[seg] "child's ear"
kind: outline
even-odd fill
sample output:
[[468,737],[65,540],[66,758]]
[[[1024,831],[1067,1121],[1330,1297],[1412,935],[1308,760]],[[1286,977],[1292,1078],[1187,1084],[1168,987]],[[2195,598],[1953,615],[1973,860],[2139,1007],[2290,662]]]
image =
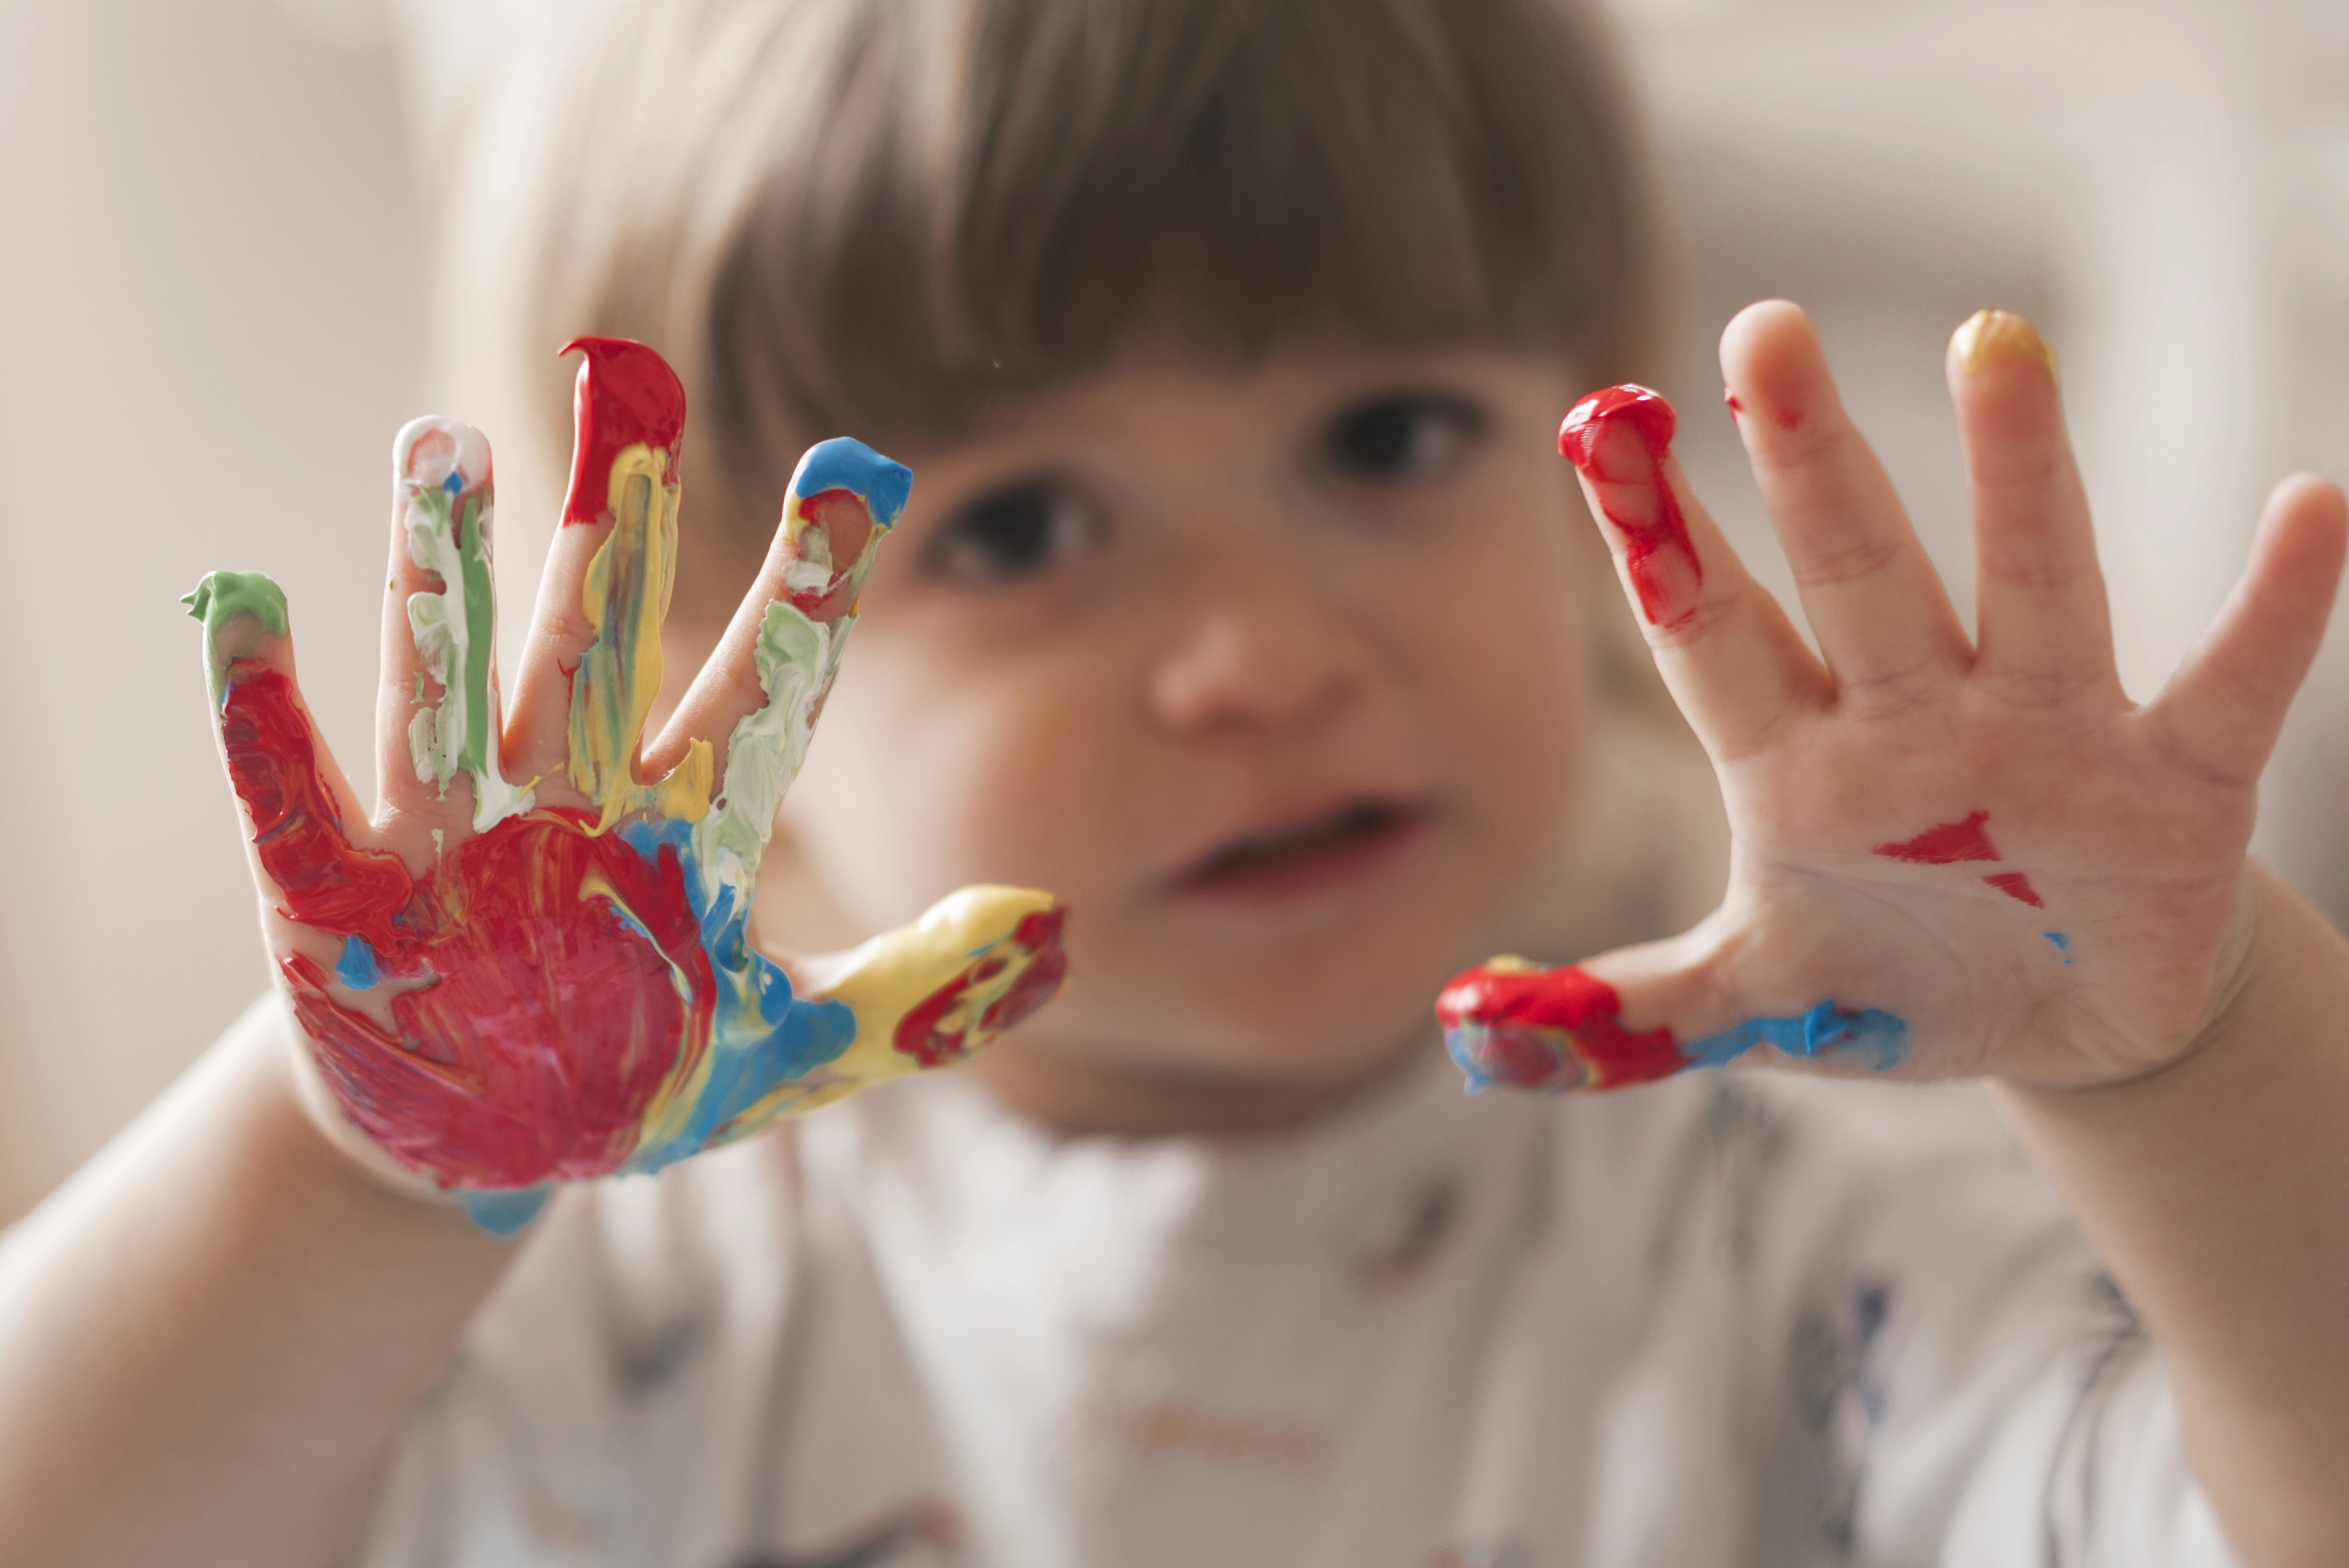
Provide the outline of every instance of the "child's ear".
[[876,933],[860,928],[809,862],[785,815],[777,823],[761,864],[756,888],[752,927],[759,945],[769,950],[812,956],[849,949]]

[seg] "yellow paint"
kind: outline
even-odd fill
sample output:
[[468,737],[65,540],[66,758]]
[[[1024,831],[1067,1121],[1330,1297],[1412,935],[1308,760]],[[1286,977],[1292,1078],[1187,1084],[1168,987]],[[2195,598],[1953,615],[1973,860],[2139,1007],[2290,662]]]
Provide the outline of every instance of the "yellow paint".
[[[647,1147],[674,1138],[682,1131],[707,1085],[714,1064],[708,1029],[688,1025],[679,1032],[679,1048],[685,1056],[667,1072],[639,1119],[636,1147]],[[591,866],[584,873],[578,896],[580,901],[603,901],[642,931],[650,929],[639,915],[630,908],[601,871]],[[694,1018],[695,994],[692,975],[664,953],[671,982],[686,1020]]]
[[[802,1114],[874,1083],[921,1070],[916,1063],[894,1048],[898,1027],[911,1012],[1012,936],[1023,919],[1056,907],[1057,899],[1040,891],[1000,886],[979,886],[961,888],[933,906],[917,922],[878,936],[848,956],[842,978],[809,1000],[834,1000],[850,1007],[857,1023],[854,1042],[846,1052],[803,1082],[783,1085],[739,1117],[729,1129],[729,1137],[752,1132],[782,1116]],[[975,1021],[1014,986],[1040,954],[1005,953],[1010,960],[1001,972],[972,987],[941,1025]],[[986,1048],[994,1038],[973,1030],[967,1043],[972,1054]]]
[[660,630],[674,585],[679,485],[666,482],[666,454],[645,442],[624,449],[612,465],[607,499],[614,526],[590,564],[583,591],[583,611],[596,639],[583,655],[573,685],[568,773],[571,784],[597,805],[600,817],[594,832],[605,832],[632,812],[648,809],[660,815],[697,823],[709,810],[714,772],[712,749],[705,739],[690,742],[687,755],[667,776],[647,784],[636,780],[636,767],[644,729],[663,677]]
[[2027,318],[2016,313],[1987,309],[1979,311],[1960,327],[1952,337],[1952,348],[1964,372],[1971,377],[1991,363],[2006,360],[2019,360],[2042,366],[2053,384],[2060,381],[2056,354]]

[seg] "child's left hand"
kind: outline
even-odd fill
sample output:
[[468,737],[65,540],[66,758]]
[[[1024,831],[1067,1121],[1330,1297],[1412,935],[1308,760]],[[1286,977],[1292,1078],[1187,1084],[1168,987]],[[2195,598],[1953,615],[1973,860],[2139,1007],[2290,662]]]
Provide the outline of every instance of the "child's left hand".
[[2117,1082],[2189,1054],[2230,1006],[2256,937],[2246,857],[2261,773],[2318,647],[2344,560],[2344,497],[2329,483],[2290,480],[2270,500],[2245,575],[2219,618],[2152,703],[2133,704],[2118,680],[2088,509],[2063,427],[2052,354],[2021,317],[1987,312],[1960,330],[1948,362],[1971,487],[1979,576],[1977,635],[1970,641],[1882,470],[1842,410],[1806,317],[1790,305],[1768,303],[1740,315],[1723,342],[1730,400],[1821,653],[1811,654],[1775,600],[1746,574],[1669,458],[1671,411],[1654,396],[1619,388],[1578,404],[1563,432],[1668,684],[1716,765],[1734,838],[1730,888],[1720,910],[1686,935],[1557,971],[1502,960],[1455,980],[1441,1003],[1451,1047],[1475,1080],[1558,1088],[1612,1086],[1759,1051],[1920,1079],[1981,1074],[2042,1088]]

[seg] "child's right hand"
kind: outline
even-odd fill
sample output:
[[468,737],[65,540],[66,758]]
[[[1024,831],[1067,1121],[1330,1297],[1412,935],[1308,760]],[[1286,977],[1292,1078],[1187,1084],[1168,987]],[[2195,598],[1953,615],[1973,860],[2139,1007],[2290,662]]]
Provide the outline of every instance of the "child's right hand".
[[639,744],[661,677],[660,632],[674,569],[682,389],[656,353],[621,339],[582,339],[574,475],[520,672],[514,715],[502,722],[493,654],[489,447],[477,431],[448,421],[418,420],[399,435],[378,734],[379,812],[367,820],[295,690],[284,596],[259,575],[212,573],[188,600],[204,625],[222,749],[247,824],[276,972],[331,1104],[312,1106],[325,1132],[362,1158],[461,1195],[479,1223],[502,1233],[528,1222],[556,1181],[653,1170],[882,1078],[962,1059],[1050,998],[1063,974],[1061,905],[1046,894],[1000,888],[964,888],[907,927],[823,965],[820,994],[798,996],[783,968],[750,948],[747,922],[761,851],[839,661],[874,552],[905,504],[909,472],[851,440],[823,442],[802,459],[762,576],[657,742]]

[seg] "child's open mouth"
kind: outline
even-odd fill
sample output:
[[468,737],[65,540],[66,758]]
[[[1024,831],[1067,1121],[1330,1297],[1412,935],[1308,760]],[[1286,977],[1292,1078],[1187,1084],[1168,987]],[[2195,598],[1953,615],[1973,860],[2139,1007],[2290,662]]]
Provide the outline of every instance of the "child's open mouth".
[[1413,839],[1427,824],[1431,813],[1423,804],[1389,800],[1360,800],[1296,823],[1246,835],[1217,847],[1174,880],[1177,894],[1251,898],[1298,896],[1332,888],[1378,870]]

